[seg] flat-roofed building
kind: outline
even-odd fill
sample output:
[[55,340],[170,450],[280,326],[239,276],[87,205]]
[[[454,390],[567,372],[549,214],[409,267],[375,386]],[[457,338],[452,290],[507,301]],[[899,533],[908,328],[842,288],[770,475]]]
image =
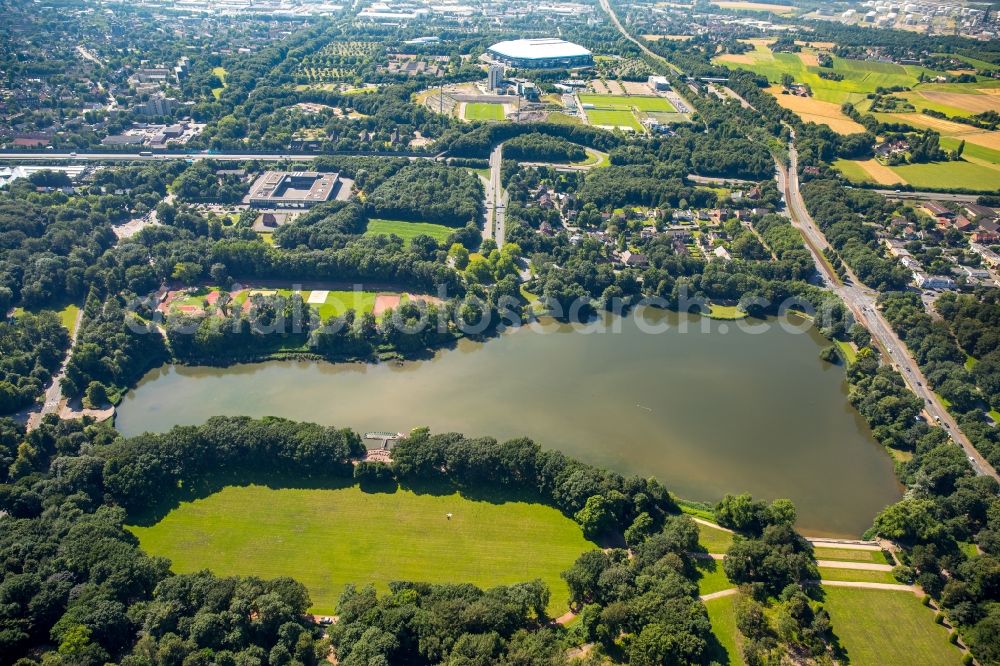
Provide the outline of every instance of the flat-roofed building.
[[340,185],[339,174],[304,171],[295,172],[267,171],[257,178],[251,187],[246,201],[251,207],[262,208],[309,208],[329,200],[335,195]]

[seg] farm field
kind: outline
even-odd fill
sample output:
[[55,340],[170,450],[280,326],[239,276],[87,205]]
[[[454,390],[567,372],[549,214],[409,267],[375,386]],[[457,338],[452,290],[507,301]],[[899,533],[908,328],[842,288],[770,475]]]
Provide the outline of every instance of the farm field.
[[843,134],[848,134],[864,132],[865,128],[850,118],[844,115],[839,104],[824,101],[811,97],[803,97],[787,94],[781,94],[780,87],[775,86],[768,89],[781,106],[796,113],[803,121],[826,125],[836,132]]
[[617,128],[621,127],[630,128],[637,132],[643,131],[634,114],[629,110],[613,110],[587,109],[585,112],[590,124],[610,128]]
[[1000,166],[987,166],[966,161],[913,164],[892,167],[893,171],[910,184],[917,188],[965,188],[973,190],[990,191],[1000,189]]
[[373,218],[369,220],[365,233],[366,236],[385,235],[394,234],[403,239],[404,245],[408,246],[411,240],[418,235],[428,235],[441,242],[447,239],[456,229],[443,225],[428,223],[403,221]]
[[830,614],[833,630],[851,663],[857,665],[874,664],[907,666],[914,664],[956,665],[961,663],[961,651],[948,642],[947,629],[933,622],[934,612],[921,604],[918,597],[908,592],[832,587],[824,587],[825,596],[824,605]]
[[493,120],[500,121],[504,120],[504,108],[502,104],[473,102],[466,104],[463,117],[467,120]]
[[857,160],[837,159],[833,164],[849,181],[856,183],[876,183],[884,185],[904,184],[903,179],[890,169],[873,159],[865,160]]
[[905,123],[919,129],[929,128],[939,132],[942,136],[966,141],[967,145],[974,144],[995,151],[1000,151],[1000,130],[994,131],[988,131],[960,123],[931,117],[920,113],[876,113],[872,114],[881,121],[886,122]]
[[207,568],[220,575],[293,576],[309,588],[314,612],[331,614],[344,584],[373,584],[384,593],[390,581],[469,582],[485,588],[540,578],[553,590],[549,610],[555,616],[566,610],[568,590],[560,575],[582,552],[597,546],[585,539],[579,526],[552,507],[518,501],[474,501],[449,490],[439,494],[398,489],[394,492],[364,492],[357,486],[338,489],[272,489],[260,486],[228,487],[206,498],[182,504],[153,527],[130,527],[145,551],[170,558],[174,572],[192,572]]
[[824,70],[814,65],[816,49],[804,48],[802,53],[772,52],[768,46],[771,40],[757,39],[747,41],[753,45],[754,50],[741,54],[726,54],[716,57],[712,61],[731,66],[746,69],[765,76],[773,83],[779,83],[783,74],[789,74],[798,82],[808,84],[812,90],[814,99],[839,105],[845,102],[857,103],[865,99],[867,94],[879,87],[906,86],[911,87],[916,85],[921,71],[934,76],[930,70],[915,66],[903,66],[892,63],[852,60],[833,56],[833,68],[824,68],[845,77],[840,82],[821,78],[818,73]]
[[[992,191],[1000,188],[1000,164],[981,159],[971,157],[963,161],[911,164],[889,167],[883,165],[874,160],[866,160],[862,161],[838,159],[833,165],[850,181],[856,183],[875,183],[888,186],[900,184],[909,184],[917,188],[933,189],[942,188],[964,188],[972,190]],[[971,146],[967,143],[966,151]]]

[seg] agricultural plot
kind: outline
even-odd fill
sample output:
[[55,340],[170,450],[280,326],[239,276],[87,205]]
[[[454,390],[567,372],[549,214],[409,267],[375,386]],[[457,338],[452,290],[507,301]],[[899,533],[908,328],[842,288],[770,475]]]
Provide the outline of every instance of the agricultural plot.
[[408,245],[413,238],[419,235],[429,235],[439,242],[444,242],[456,229],[438,224],[381,219],[370,219],[365,232],[365,236],[387,235],[393,234],[403,239],[404,245]]
[[842,113],[840,105],[810,97],[803,97],[787,94],[781,94],[780,87],[773,87],[768,90],[773,94],[780,105],[796,113],[803,121],[826,125],[836,132],[843,134],[848,134],[864,132],[864,127]]
[[919,129],[929,128],[939,132],[943,137],[947,137],[964,140],[969,144],[975,144],[989,149],[993,151],[1000,151],[1000,131],[987,131],[968,125],[947,120],[935,118],[919,113],[875,113],[875,117],[885,122],[905,123]]
[[912,164],[889,167],[881,164],[874,160],[855,161],[849,160],[837,160],[834,165],[849,181],[857,183],[874,183],[886,186],[909,184],[918,189],[963,188],[972,190],[993,191],[1000,188],[1000,165],[982,160],[972,161],[968,158],[958,161]]
[[364,492],[356,486],[337,489],[273,489],[260,486],[228,487],[204,499],[184,503],[155,525],[130,528],[147,552],[170,558],[174,572],[183,573],[209,569],[219,575],[293,576],[310,590],[313,612],[331,614],[345,583],[373,584],[383,593],[391,580],[403,580],[448,583],[469,582],[485,588],[541,578],[552,591],[549,612],[556,616],[567,609],[568,588],[560,576],[582,552],[597,547],[585,539],[579,526],[550,506],[492,497],[486,501],[470,500],[446,488],[436,492]]
[[[746,69],[765,76],[773,83],[780,83],[783,74],[790,74],[795,81],[809,85],[815,99],[839,105],[845,102],[857,103],[865,99],[866,95],[880,87],[905,86],[911,87],[917,84],[920,71],[930,76],[937,74],[917,66],[903,66],[892,63],[853,60],[832,56],[833,68],[823,68],[810,64],[815,62],[815,49],[804,48],[802,53],[772,52],[768,46],[768,40],[750,40],[754,50],[741,54],[726,54],[716,57],[713,61],[730,66]],[[820,71],[834,72],[844,77],[839,81],[824,79],[819,76]]]
[[500,121],[505,120],[504,105],[495,103],[490,103],[474,102],[465,104],[464,113],[465,120],[485,120]]

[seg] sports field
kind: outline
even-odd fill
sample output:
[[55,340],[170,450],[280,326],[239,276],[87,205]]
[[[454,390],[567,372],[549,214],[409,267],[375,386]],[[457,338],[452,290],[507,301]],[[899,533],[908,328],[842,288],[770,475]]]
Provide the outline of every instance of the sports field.
[[393,220],[374,218],[369,220],[364,236],[369,236],[394,234],[403,239],[404,245],[408,245],[413,238],[419,235],[428,235],[441,242],[447,239],[456,229],[439,224]]
[[825,595],[824,606],[830,614],[833,630],[851,663],[857,665],[875,664],[908,666],[914,664],[956,665],[961,663],[961,651],[948,642],[947,630],[933,622],[934,612],[921,604],[918,597],[908,592],[832,587],[828,586],[824,588]]
[[130,527],[146,552],[170,558],[173,572],[192,572],[207,568],[220,575],[293,576],[308,587],[316,613],[332,613],[345,583],[372,584],[384,592],[389,581],[467,582],[486,587],[541,578],[552,591],[549,613],[557,616],[567,609],[568,590],[560,575],[583,551],[597,547],[585,539],[579,526],[552,507],[518,501],[473,501],[448,490],[446,494],[416,493],[401,489],[394,492],[368,493],[355,486],[338,489],[272,489],[260,486],[228,487],[208,497],[181,505],[152,527]]
[[642,128],[635,116],[630,110],[587,109],[586,108],[585,112],[591,125],[613,128],[626,127],[638,132],[642,132]]
[[316,310],[322,321],[342,315],[350,308],[359,314],[373,311],[376,298],[376,292],[368,291],[355,291],[333,290],[331,291],[314,291],[302,295],[307,303]]
[[503,104],[474,102],[466,104],[464,114],[465,119],[470,120],[493,120],[500,121],[504,120],[504,109]]
[[669,112],[676,112],[675,107],[665,98],[654,96],[580,94],[579,98],[582,104],[593,104],[596,109],[636,109],[640,111]]

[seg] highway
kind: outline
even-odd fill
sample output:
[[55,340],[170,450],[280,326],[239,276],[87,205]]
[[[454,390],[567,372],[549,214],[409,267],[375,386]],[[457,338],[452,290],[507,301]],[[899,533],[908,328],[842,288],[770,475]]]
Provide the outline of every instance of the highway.
[[507,199],[507,193],[502,189],[501,178],[502,152],[503,143],[494,146],[489,158],[490,174],[486,184],[486,221],[484,229],[484,238],[493,238],[496,242],[498,248],[503,246],[505,235],[505,211]]
[[248,160],[271,161],[303,160],[310,161],[318,158],[338,155],[349,156],[403,157],[413,160],[418,159],[436,159],[441,156],[402,154],[378,151],[341,153],[332,152],[320,153],[289,152],[280,154],[268,153],[211,153],[194,151],[187,153],[183,152],[155,153],[144,155],[137,153],[109,152],[78,152],[33,151],[29,152],[0,152],[0,161],[68,161],[72,162],[101,161],[164,161],[182,159],[198,160],[209,159],[220,161],[243,161]]
[[877,293],[863,285],[851,269],[847,267],[847,281],[841,281],[821,253],[829,244],[806,208],[799,189],[797,161],[797,150],[791,141],[789,147],[790,167],[786,170],[782,164],[777,164],[778,184],[787,204],[786,210],[794,226],[801,232],[821,274],[830,288],[850,308],[856,320],[867,328],[885,356],[899,372],[911,391],[924,402],[924,411],[932,421],[939,422],[953,440],[961,446],[975,471],[1000,480],[996,470],[986,461],[960,429],[937,395],[931,390],[917,363],[876,306]]

